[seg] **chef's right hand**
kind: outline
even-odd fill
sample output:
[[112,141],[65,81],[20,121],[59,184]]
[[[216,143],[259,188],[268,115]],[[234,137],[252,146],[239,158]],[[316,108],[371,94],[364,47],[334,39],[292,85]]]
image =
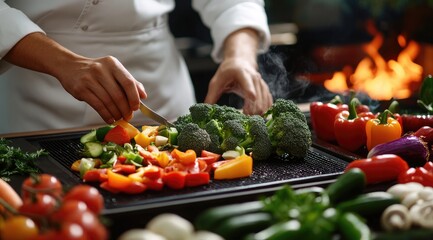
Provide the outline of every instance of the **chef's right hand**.
[[139,108],[139,99],[148,97],[142,84],[133,77],[116,58],[109,56],[95,59],[84,58],[80,60],[73,66],[57,77],[67,92],[68,92],[77,99],[86,102],[99,113],[106,123],[111,123],[122,118],[129,120],[128,118],[133,112]]

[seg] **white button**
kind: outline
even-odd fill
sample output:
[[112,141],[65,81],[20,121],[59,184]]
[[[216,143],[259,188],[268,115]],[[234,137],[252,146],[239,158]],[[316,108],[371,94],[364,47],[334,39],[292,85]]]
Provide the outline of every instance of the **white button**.
[[97,5],[99,2],[99,0],[93,0],[92,3],[93,5]]
[[87,31],[88,29],[88,25],[84,25],[80,28],[84,31]]

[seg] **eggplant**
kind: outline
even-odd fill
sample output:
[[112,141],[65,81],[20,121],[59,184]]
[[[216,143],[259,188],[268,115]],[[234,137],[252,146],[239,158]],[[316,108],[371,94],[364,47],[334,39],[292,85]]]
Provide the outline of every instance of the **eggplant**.
[[419,167],[424,165],[429,159],[430,154],[428,144],[420,137],[413,135],[405,135],[398,139],[385,143],[377,145],[370,150],[367,156],[369,158],[379,155],[386,154],[394,154],[399,156],[407,162],[410,167]]

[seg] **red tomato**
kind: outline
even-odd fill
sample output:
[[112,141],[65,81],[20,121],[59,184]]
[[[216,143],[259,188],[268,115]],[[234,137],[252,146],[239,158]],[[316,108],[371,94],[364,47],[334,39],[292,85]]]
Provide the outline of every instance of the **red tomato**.
[[90,240],[90,238],[88,238],[86,233],[82,226],[76,223],[72,223],[68,222],[63,224],[62,223],[60,230],[57,235],[55,239],[68,240],[85,240],[89,239]]
[[55,211],[57,205],[57,201],[53,196],[46,194],[37,193],[34,197],[35,198],[28,198],[24,199],[23,204],[18,210],[20,214],[22,214],[31,217],[35,217],[39,218],[44,217],[49,215],[53,212]]
[[20,215],[15,215],[17,216],[12,216],[7,219],[3,224],[0,233],[0,239],[6,240],[15,239],[32,239],[37,237],[39,230],[37,226],[34,221],[30,218]]
[[417,167],[415,168],[411,168],[399,175],[398,180],[399,183],[417,182],[425,186],[433,187],[433,174],[428,171],[423,167]]
[[429,172],[433,174],[433,162],[429,161],[428,162],[427,161],[423,167]]
[[104,240],[108,238],[108,234],[106,228],[100,223],[98,218],[97,217],[93,212],[89,211],[83,211],[81,212],[77,212],[67,215],[63,222],[63,224],[70,223],[75,223],[81,226],[85,232],[88,237],[88,239],[92,239]]
[[36,175],[26,178],[24,181],[22,185],[22,190],[21,195],[23,199],[28,198],[32,192],[33,193],[39,192],[52,195],[56,197],[56,198],[60,198],[62,196],[63,192],[62,185],[60,181],[55,177],[49,174],[38,174],[40,175]]
[[401,173],[406,171],[409,168],[407,162],[400,157],[396,155],[392,154],[385,154],[372,157],[373,158],[355,160],[349,163],[346,167],[345,171],[354,168],[360,168],[364,172],[366,176],[367,184],[370,184],[396,180]]
[[67,218],[67,215],[76,212],[88,211],[89,210],[85,202],[77,200],[71,199],[70,200],[64,201],[60,207],[51,215],[50,219],[54,222],[60,222]]
[[103,197],[96,188],[91,186],[82,184],[83,185],[77,185],[73,187],[70,191],[65,194],[63,201],[65,202],[69,200],[76,200],[83,201],[92,212],[98,215],[99,215],[104,207],[104,201]]

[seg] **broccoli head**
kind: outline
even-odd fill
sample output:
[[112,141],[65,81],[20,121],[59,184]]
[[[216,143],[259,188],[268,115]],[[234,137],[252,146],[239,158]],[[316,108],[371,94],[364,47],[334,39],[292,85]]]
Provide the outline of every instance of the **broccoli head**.
[[277,155],[281,156],[288,153],[291,157],[301,158],[305,157],[312,143],[311,134],[310,130],[306,122],[301,119],[294,114],[287,112],[279,114],[277,117],[273,117],[267,124],[268,131],[271,142],[274,149]]
[[221,147],[220,147],[223,136],[222,135],[222,124],[214,119],[212,119],[207,123],[205,124],[204,129],[209,135],[211,140],[211,144],[209,146],[207,150],[208,150],[215,153],[222,153]]
[[192,119],[190,114],[186,114],[186,115],[179,116],[173,123],[178,132],[181,132],[184,126],[189,123],[192,123]]
[[202,151],[203,150],[207,149],[211,143],[211,140],[209,135],[204,129],[200,128],[197,124],[193,123],[187,123],[187,124],[183,126],[183,128],[178,135],[177,141],[179,150],[184,151],[191,149],[195,151],[197,155],[200,155]]
[[281,114],[285,113],[289,113],[302,120],[306,122],[306,118],[305,116],[299,108],[292,100],[282,99],[281,98],[276,100],[273,104],[267,111],[264,115],[266,119],[267,118],[269,117],[274,118],[279,117]]
[[210,104],[204,103],[197,103],[192,105],[189,109],[192,121],[193,122],[197,124],[202,128],[203,128],[206,123],[212,119],[213,109],[214,111],[214,106]]
[[246,132],[242,121],[238,119],[234,119],[232,120],[228,120],[222,123],[222,133],[223,139],[220,146],[223,151],[233,150],[234,149],[239,146],[240,142],[244,140],[246,137]]
[[237,109],[236,108],[224,105],[220,106],[215,104],[213,113],[212,118],[222,123],[229,120],[236,120],[234,119],[240,120],[244,120],[246,116],[242,112]]
[[253,115],[248,117],[244,124],[244,127],[246,131],[246,137],[239,145],[244,148],[248,152],[252,152],[253,159],[258,160],[266,160],[271,156],[272,152],[272,145],[269,136],[267,127],[264,118],[258,115]]

